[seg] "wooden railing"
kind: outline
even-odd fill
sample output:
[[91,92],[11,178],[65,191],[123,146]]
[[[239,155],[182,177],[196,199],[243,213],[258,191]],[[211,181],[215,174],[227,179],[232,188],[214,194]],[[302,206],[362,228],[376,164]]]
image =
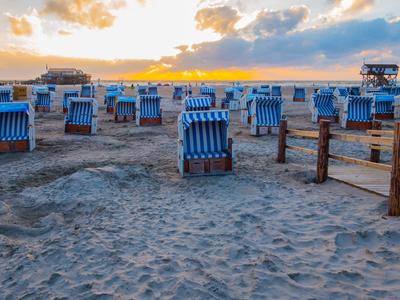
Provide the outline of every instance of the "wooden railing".
[[[367,131],[367,136],[347,134],[330,133],[330,121],[325,120],[321,120],[319,132],[315,131],[292,130],[288,130],[287,125],[287,120],[281,120],[279,132],[278,152],[277,163],[285,163],[286,159],[286,149],[303,152],[304,153],[317,156],[317,168],[316,183],[324,183],[328,178],[329,159],[333,159],[345,162],[364,166],[375,169],[391,172],[391,178],[389,204],[389,216],[400,216],[400,122],[396,122],[394,131],[381,130],[381,123],[378,121],[374,122],[372,130]],[[369,145],[371,149],[371,154],[370,161],[329,153],[329,148],[330,140],[336,140],[346,142],[360,143]],[[297,146],[287,145],[287,136],[318,140],[318,150],[315,150]],[[392,151],[392,165],[380,163],[380,151]]]

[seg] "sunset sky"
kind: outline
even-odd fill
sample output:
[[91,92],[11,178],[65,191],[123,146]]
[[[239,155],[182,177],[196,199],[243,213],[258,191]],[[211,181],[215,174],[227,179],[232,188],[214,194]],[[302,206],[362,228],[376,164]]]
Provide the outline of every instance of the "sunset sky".
[[94,78],[126,80],[288,80],[357,80],[360,66],[364,58],[369,62],[400,63],[400,0],[168,0],[0,0],[1,13],[0,18],[0,79],[32,79],[45,72],[46,64],[51,67],[76,67],[92,74]]

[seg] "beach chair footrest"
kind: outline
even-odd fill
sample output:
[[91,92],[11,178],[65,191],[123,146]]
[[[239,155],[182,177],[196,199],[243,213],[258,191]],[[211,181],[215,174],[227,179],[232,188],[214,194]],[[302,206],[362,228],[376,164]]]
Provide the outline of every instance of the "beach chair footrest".
[[293,98],[293,102],[305,102],[305,98]]
[[50,112],[50,107],[46,106],[35,106],[35,112]]
[[135,116],[134,115],[126,116],[119,116],[115,115],[114,119],[115,123],[130,122],[135,120]]
[[106,110],[107,113],[112,113],[110,114],[114,113],[114,108],[112,107],[107,107]]
[[17,152],[24,152],[29,151],[29,140],[20,140],[18,141],[0,141],[0,153]]
[[141,118],[140,121],[140,126],[144,126],[157,125],[161,125],[162,123],[162,118],[160,117],[156,118]]
[[197,175],[206,175],[221,174],[231,172],[233,168],[232,164],[232,160],[229,156],[224,158],[197,159],[184,160],[184,172],[188,174]]
[[65,133],[69,133],[84,134],[91,134],[91,126],[89,125],[82,125],[70,124],[66,124],[65,127]]
[[378,113],[374,115],[374,119],[381,120],[393,120],[394,118],[394,113]]

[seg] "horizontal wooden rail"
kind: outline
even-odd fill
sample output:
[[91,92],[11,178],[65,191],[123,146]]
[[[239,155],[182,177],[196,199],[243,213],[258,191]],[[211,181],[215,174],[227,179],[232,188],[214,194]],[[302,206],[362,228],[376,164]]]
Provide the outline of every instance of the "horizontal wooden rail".
[[293,137],[300,137],[314,139],[318,139],[319,137],[319,133],[315,131],[311,131],[295,130],[288,130],[287,129],[286,134]]
[[330,154],[329,153],[329,158],[345,162],[349,163],[354,164],[360,165],[372,168],[384,171],[391,171],[392,167],[389,165],[378,163],[374,163],[369,161],[358,159],[340,155]]
[[393,148],[391,147],[385,146],[371,145],[370,148],[371,149],[373,150],[386,151],[392,152],[393,150]]
[[318,153],[318,151],[316,150],[314,150],[306,148],[296,146],[292,146],[288,145],[286,147],[287,149],[301,152],[306,153],[304,154],[317,155]]
[[331,139],[348,142],[352,142],[370,144],[377,144],[381,145],[392,146],[393,144],[393,138],[376,137],[370,136],[353,135],[345,134],[330,134],[330,139]]
[[393,137],[394,135],[394,131],[388,130],[367,130],[367,134],[371,135],[382,136],[389,136]]

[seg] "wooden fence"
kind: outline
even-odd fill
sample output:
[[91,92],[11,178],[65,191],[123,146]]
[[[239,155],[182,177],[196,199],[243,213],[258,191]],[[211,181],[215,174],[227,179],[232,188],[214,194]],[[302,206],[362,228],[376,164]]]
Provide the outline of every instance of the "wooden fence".
[[[285,163],[286,159],[286,149],[303,152],[304,153],[317,156],[317,168],[316,183],[324,183],[328,178],[329,159],[333,159],[345,162],[364,166],[375,169],[391,172],[391,177],[389,203],[388,216],[400,216],[400,122],[396,122],[394,131],[387,131],[381,130],[381,123],[375,120],[372,130],[367,131],[368,135],[365,136],[348,134],[330,133],[330,121],[325,120],[321,120],[319,132],[315,131],[291,130],[287,128],[287,120],[282,120],[280,124],[279,132],[278,155],[277,159],[278,163]],[[330,140],[337,140],[345,142],[352,142],[370,145],[371,151],[370,161],[329,153],[329,148]],[[289,145],[287,143],[287,136],[318,140],[318,150],[314,150],[302,147]],[[380,157],[381,151],[392,151],[392,165],[384,164],[380,163]]]

